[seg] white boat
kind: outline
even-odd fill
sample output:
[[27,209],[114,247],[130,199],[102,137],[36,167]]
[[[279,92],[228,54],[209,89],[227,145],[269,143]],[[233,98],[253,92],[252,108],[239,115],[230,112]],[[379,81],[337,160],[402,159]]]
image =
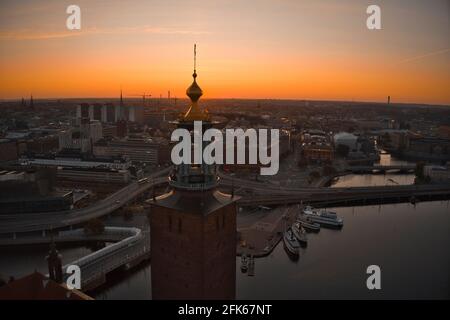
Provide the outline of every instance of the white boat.
[[299,242],[293,233],[291,228],[288,228],[284,233],[283,238],[284,246],[286,250],[289,254],[295,258],[299,258],[299,252],[300,244]]
[[341,228],[343,225],[343,220],[337,216],[335,212],[324,210],[322,210],[319,212],[308,205],[303,211],[303,212],[310,220],[323,226],[338,228]]
[[302,245],[307,245],[307,237],[305,229],[301,226],[301,224],[297,222],[292,225],[292,231],[297,239],[300,243]]
[[248,269],[248,263],[247,256],[245,253],[241,255],[241,271],[242,273],[246,273]]
[[297,222],[299,222],[302,226],[304,228],[308,231],[317,232],[321,231],[320,230],[320,224],[313,222],[308,216],[305,216],[297,218]]

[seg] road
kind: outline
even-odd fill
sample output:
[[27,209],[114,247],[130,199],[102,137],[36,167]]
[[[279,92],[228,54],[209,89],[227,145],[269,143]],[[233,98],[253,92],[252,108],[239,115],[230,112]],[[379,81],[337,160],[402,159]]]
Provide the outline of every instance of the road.
[[93,205],[85,208],[48,213],[11,215],[0,215],[0,233],[27,232],[56,229],[83,223],[91,219],[100,217],[108,214],[116,210],[124,205],[131,200],[154,186],[167,182],[167,175],[171,168],[167,168],[153,174],[148,177],[148,182],[141,184],[134,182],[121,189],[104,199],[97,202]]

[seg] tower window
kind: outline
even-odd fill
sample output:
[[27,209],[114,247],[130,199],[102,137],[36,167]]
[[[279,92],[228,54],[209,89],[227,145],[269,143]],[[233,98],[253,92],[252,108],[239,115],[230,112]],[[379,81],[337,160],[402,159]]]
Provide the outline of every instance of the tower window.
[[220,229],[219,222],[219,218],[217,215],[216,220],[216,227],[218,231]]
[[182,222],[181,217],[178,221],[178,233],[181,233],[182,231]]
[[169,231],[172,231],[172,217],[170,216],[168,217],[169,225]]
[[225,215],[223,215],[222,218],[222,228],[225,228],[225,222],[226,218],[225,220]]

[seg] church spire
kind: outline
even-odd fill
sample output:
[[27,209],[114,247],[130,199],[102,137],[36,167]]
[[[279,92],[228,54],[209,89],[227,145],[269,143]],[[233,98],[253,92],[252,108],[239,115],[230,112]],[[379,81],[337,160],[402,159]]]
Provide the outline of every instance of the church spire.
[[123,98],[122,87],[120,90],[120,107],[123,107]]

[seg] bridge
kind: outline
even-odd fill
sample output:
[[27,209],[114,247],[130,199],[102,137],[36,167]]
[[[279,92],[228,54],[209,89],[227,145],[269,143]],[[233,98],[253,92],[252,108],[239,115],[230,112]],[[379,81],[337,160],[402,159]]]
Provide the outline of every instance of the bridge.
[[[105,227],[104,232],[98,236],[98,238],[107,239],[120,239],[120,241],[105,247],[88,255],[67,264],[63,266],[64,278],[65,282],[70,275],[65,273],[69,265],[75,265],[79,267],[81,272],[81,290],[86,291],[92,290],[106,282],[106,275],[113,271],[121,268],[127,270],[140,263],[145,260],[150,259],[150,239],[149,234],[137,228]],[[60,241],[64,241],[72,237],[78,238],[82,237],[83,229],[77,229],[79,230],[65,231],[55,238],[60,238]]]
[[348,188],[310,188],[307,190],[299,192],[263,194],[259,194],[241,198],[237,203],[242,206],[259,205],[278,205],[304,203],[315,204],[330,205],[371,204],[375,204],[410,201],[417,201],[450,198],[450,186],[446,185],[430,185],[414,186],[395,186]]
[[416,169],[416,165],[402,164],[404,165],[384,165],[362,166],[350,166],[345,169],[345,172],[362,173],[368,173],[379,172],[384,173],[388,171],[395,171],[404,172],[409,173],[407,172],[412,172]]
[[[224,188],[239,187],[239,192],[247,191],[237,203],[242,206],[263,205],[277,205],[302,203],[341,204],[350,204],[361,203],[365,204],[376,203],[407,201],[411,199],[426,200],[445,198],[450,196],[450,185],[389,186],[346,188],[306,187],[298,188],[288,188],[264,182],[254,181],[232,177],[220,172],[220,187]],[[34,214],[28,214],[0,216],[0,237],[6,238],[11,237],[15,239],[17,233],[43,233],[47,230],[68,229],[75,225],[80,225],[92,219],[104,216],[123,206],[139,195],[156,186],[167,183],[167,176],[171,168],[167,168],[149,177],[144,183],[134,182],[113,194],[91,206],[85,208],[58,212]],[[371,170],[412,170],[414,166],[370,166]]]
[[106,242],[118,242],[124,239],[124,233],[118,232],[111,227],[105,227],[104,232],[97,234],[86,233],[84,228],[80,228],[71,230],[53,230],[52,232],[32,233],[18,233],[13,237],[3,235],[0,238],[0,246],[14,246],[50,244],[51,242],[63,244]]
[[162,175],[167,175],[171,168],[167,168],[148,177],[147,182],[141,183],[136,181],[119,190],[106,198],[97,202],[93,205],[85,208],[47,213],[39,213],[0,215],[0,234],[4,233],[21,232],[29,232],[64,228],[84,223],[92,219],[104,216],[118,209],[145,192],[157,185],[162,184],[167,182],[167,176],[159,177]]
[[83,291],[92,290],[105,283],[107,274],[118,269],[127,270],[150,258],[150,240],[149,231],[143,231],[139,228],[111,227],[105,227],[104,231],[99,234],[86,234],[84,229],[67,230],[57,232],[52,236],[45,234],[38,236],[21,235],[16,238],[6,238],[0,239],[0,246],[45,244],[53,242],[58,243],[77,243],[98,241],[105,242],[114,242],[114,243],[63,266],[64,278],[65,282],[70,275],[65,273],[69,265],[76,265],[80,267],[81,275],[81,287]]

